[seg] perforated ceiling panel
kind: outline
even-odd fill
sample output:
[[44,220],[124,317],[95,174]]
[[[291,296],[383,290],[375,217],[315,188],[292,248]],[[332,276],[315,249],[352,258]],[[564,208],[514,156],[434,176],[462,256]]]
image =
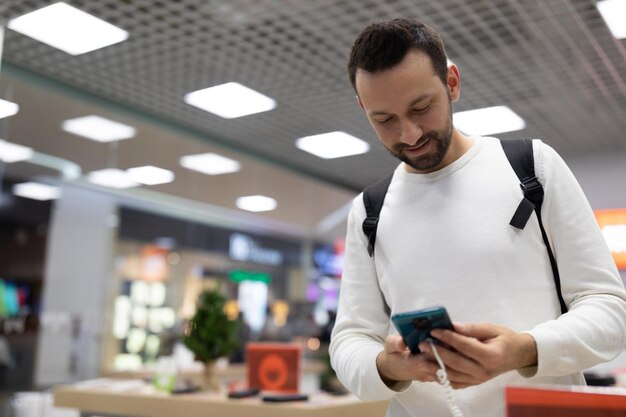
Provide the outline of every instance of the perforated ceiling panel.
[[[346,55],[355,36],[366,23],[380,18],[411,15],[420,17],[441,32],[450,58],[460,67],[463,81],[462,97],[455,111],[505,104],[526,119],[527,130],[505,134],[501,137],[540,137],[566,155],[626,148],[626,47],[624,41],[613,38],[591,0],[441,0],[431,1],[397,0],[376,1],[348,0],[338,1],[268,0],[202,1],[96,0],[68,2],[130,32],[128,41],[75,57],[9,30],[6,34],[4,59],[14,65],[204,133],[208,140],[221,142],[331,182],[358,189],[389,173],[396,163],[379,143],[357,105],[345,73]],[[188,92],[234,80],[276,99],[279,107],[275,110],[228,121],[185,104],[182,96]],[[296,148],[293,141],[301,136],[341,130],[367,140],[373,147],[368,154],[323,161]],[[11,0],[4,14],[7,20],[51,3],[43,0]]]

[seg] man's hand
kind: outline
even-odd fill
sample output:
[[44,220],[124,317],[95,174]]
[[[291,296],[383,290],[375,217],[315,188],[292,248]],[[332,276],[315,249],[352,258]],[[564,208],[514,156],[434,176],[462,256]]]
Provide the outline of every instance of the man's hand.
[[[437,346],[437,350],[445,365],[451,385],[455,388],[462,388],[477,385],[508,371],[536,365],[537,361],[537,351],[534,339],[528,334],[515,332],[503,326],[483,323],[464,324],[454,323],[455,332],[447,330],[432,330],[431,335],[450,347]],[[434,359],[430,343],[422,343],[419,348]]]
[[425,382],[437,381],[435,373],[439,368],[437,364],[425,354],[421,354],[413,355],[403,341],[401,336],[397,335],[389,335],[385,341],[384,350],[377,355],[376,364],[380,375],[384,382],[391,388],[395,383],[415,380]]

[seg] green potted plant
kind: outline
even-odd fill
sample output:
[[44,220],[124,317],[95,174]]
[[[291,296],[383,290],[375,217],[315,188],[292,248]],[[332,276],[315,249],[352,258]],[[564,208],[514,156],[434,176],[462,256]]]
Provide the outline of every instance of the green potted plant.
[[238,342],[236,338],[238,322],[234,320],[230,320],[224,311],[226,298],[218,289],[203,291],[199,297],[196,311],[189,323],[182,342],[195,354],[197,360],[205,363],[205,368],[203,384],[205,389],[216,390],[220,387],[214,371],[214,363],[218,358],[228,356],[238,348]]

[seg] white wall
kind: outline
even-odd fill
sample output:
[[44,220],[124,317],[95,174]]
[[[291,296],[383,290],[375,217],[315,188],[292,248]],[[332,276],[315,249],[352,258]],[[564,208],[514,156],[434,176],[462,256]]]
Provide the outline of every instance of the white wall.
[[626,207],[626,149],[608,154],[595,154],[586,156],[570,157],[564,157],[569,166],[577,178],[589,200],[593,209],[620,208]]
[[106,194],[67,185],[62,187],[63,197],[56,202],[53,210],[47,250],[40,331],[38,341],[35,374],[35,384],[42,386],[96,377],[99,373],[102,326],[105,307],[106,285],[109,280],[113,265],[112,250],[114,239],[111,221],[115,219],[116,208],[112,197]]

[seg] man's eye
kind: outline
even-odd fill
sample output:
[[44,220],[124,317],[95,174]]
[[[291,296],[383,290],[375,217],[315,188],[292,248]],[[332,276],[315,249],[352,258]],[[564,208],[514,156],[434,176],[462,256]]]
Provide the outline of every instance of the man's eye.
[[377,123],[381,124],[385,124],[389,123],[392,119],[392,117],[389,117],[381,120],[377,120]]
[[423,113],[427,111],[430,107],[430,105],[422,108],[415,108],[412,110],[416,113]]

